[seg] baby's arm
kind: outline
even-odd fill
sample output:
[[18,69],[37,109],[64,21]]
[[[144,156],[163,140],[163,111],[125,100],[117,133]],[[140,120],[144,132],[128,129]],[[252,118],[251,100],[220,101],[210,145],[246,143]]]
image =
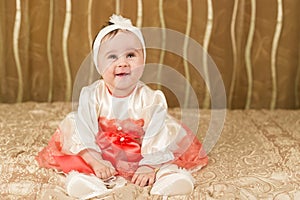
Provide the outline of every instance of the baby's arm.
[[105,179],[110,177],[116,174],[116,170],[115,169],[109,161],[103,160],[101,153],[91,149],[86,149],[82,151],[78,154],[85,160],[86,163],[90,165],[95,173],[96,176],[102,179]]

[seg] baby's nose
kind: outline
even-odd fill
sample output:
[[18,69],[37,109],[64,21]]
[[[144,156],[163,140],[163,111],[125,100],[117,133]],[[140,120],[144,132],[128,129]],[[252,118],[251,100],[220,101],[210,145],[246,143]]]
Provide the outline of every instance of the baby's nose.
[[128,62],[126,61],[126,57],[123,57],[123,56],[119,58],[117,65],[119,67],[127,67],[128,66]]

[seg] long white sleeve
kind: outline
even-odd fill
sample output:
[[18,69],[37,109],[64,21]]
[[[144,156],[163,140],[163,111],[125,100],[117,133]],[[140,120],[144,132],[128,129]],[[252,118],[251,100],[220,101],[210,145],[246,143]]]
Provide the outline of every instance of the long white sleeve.
[[185,135],[185,131],[181,127],[173,118],[168,115],[167,105],[166,100],[164,94],[160,91],[152,91],[152,95],[147,97],[147,106],[144,107],[143,110],[147,127],[145,127],[145,135],[142,144],[142,154],[143,158],[140,162],[140,165],[146,165],[144,164],[153,165],[165,163],[174,159],[174,154],[173,156],[172,150],[176,144],[177,139],[182,137],[182,135]]
[[101,150],[96,143],[96,139],[95,138],[98,132],[98,126],[97,105],[98,105],[96,97],[96,91],[98,86],[98,82],[95,83],[87,87],[83,88],[80,95],[79,102],[78,111],[70,113],[61,123],[60,128],[64,134],[64,144],[63,148],[65,151],[69,151],[73,154],[76,154],[83,150],[88,148],[93,149],[99,152]]

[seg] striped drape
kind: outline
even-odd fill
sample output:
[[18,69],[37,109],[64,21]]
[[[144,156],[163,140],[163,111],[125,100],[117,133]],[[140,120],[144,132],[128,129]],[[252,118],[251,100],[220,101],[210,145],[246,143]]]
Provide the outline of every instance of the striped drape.
[[[227,107],[231,109],[274,109],[281,108],[296,109],[300,108],[300,1],[296,0],[153,0],[27,0],[0,0],[0,102],[9,103],[28,101],[50,102],[55,101],[70,101],[72,96],[72,89],[77,70],[84,59],[90,51],[93,38],[112,13],[116,13],[132,19],[133,23],[139,27],[157,27],[166,28],[178,31],[195,40],[208,52],[216,64],[222,76],[227,96]],[[158,79],[163,79],[159,73],[163,65],[170,66],[182,74],[191,84],[198,97],[200,108],[210,108],[210,95],[201,76],[197,74],[185,58],[189,44],[187,39],[182,47],[184,54],[182,58],[162,50],[148,50],[147,55],[147,63],[158,63]],[[159,86],[153,86],[164,90],[170,107],[179,106],[173,94],[166,88]],[[189,89],[185,94],[185,103],[189,102]],[[204,61],[204,72],[207,67]],[[162,31],[162,39],[166,35]]]

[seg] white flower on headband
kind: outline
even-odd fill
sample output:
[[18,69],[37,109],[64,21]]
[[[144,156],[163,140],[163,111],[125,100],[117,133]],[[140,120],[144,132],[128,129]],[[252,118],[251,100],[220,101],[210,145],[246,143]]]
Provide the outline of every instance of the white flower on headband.
[[132,27],[132,24],[130,19],[124,18],[122,16],[113,14],[110,18],[109,22],[114,23],[112,24],[118,25],[122,27],[124,27],[124,29]]

